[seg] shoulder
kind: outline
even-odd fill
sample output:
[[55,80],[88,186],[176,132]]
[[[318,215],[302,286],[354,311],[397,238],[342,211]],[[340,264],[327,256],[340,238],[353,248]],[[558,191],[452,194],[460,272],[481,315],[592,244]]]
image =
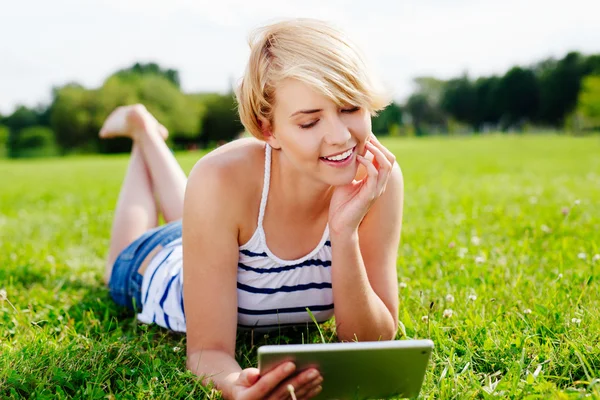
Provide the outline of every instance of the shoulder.
[[214,224],[225,225],[232,229],[239,230],[249,214],[249,207],[259,202],[264,174],[264,161],[265,143],[253,138],[247,138],[234,141],[215,149],[197,161],[189,174],[184,201],[184,226],[186,221],[194,221],[198,223]]
[[188,186],[192,188],[199,186],[210,185],[207,189],[216,190],[218,194],[234,191],[240,194],[246,188],[252,187],[258,181],[262,182],[264,159],[265,143],[253,138],[243,138],[226,144],[212,151],[197,161],[190,173],[188,180]]

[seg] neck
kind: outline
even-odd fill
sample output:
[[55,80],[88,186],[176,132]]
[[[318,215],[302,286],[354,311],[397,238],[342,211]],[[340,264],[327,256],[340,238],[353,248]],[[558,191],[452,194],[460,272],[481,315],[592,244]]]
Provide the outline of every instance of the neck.
[[271,178],[270,193],[269,197],[273,194],[280,201],[279,204],[285,204],[287,209],[291,211],[298,219],[309,220],[316,220],[323,216],[328,210],[334,188],[333,186],[318,181],[313,178],[302,173],[293,167],[285,157],[281,156],[281,152],[276,150],[272,150]]

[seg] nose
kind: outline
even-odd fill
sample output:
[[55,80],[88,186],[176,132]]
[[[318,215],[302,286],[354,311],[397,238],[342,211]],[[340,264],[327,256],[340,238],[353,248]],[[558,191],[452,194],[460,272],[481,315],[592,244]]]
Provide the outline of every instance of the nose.
[[335,116],[331,118],[327,131],[326,131],[324,140],[327,144],[334,145],[342,145],[347,143],[351,139],[351,134],[349,128],[339,116]]

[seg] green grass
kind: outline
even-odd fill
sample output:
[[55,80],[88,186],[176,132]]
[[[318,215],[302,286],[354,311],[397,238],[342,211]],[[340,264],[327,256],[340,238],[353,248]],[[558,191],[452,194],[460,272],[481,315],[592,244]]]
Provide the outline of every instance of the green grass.
[[[436,345],[421,394],[422,398],[567,398],[600,397],[600,260],[592,260],[600,251],[600,137],[576,138],[553,136],[491,136],[466,138],[438,138],[383,141],[397,156],[405,177],[405,218],[397,266],[401,283],[399,315],[408,338],[431,338]],[[210,390],[202,387],[185,368],[185,337],[155,327],[136,323],[132,315],[114,305],[101,281],[113,210],[127,163],[126,156],[0,161],[0,289],[5,288],[9,301],[0,302],[0,398],[208,398]],[[320,334],[312,332],[307,336],[239,336],[237,358],[243,367],[255,364],[257,345],[294,341],[319,342]],[[185,172],[189,171],[200,153],[177,154]],[[331,323],[324,330],[326,341],[334,338]],[[445,309],[454,310],[451,318],[443,318]]]

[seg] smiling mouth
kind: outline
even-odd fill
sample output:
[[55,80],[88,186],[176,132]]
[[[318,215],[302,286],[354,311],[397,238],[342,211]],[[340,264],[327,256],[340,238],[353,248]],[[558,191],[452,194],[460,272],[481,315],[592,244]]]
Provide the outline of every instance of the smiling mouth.
[[349,158],[353,153],[356,147],[356,146],[340,154],[334,156],[328,157],[320,157],[320,159],[330,161],[336,162],[343,161]]

